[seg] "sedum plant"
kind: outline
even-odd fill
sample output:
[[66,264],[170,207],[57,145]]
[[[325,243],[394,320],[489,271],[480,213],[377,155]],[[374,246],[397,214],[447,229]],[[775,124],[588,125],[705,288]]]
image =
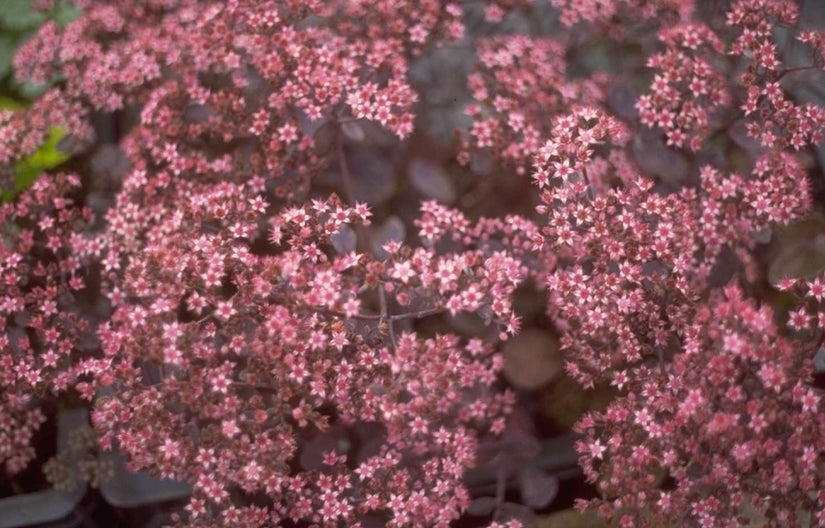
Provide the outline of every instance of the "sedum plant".
[[[13,58],[18,79],[51,87],[30,106],[0,113],[0,175],[8,175],[59,126],[83,149],[96,145],[100,115],[117,115],[125,124],[116,145],[127,162],[108,207],[93,212],[83,204],[95,182],[81,162],[63,172],[48,172],[0,209],[0,326],[0,458],[9,474],[21,471],[33,457],[31,438],[43,419],[37,402],[48,397],[79,400],[90,408],[100,450],[120,449],[131,468],[193,484],[191,500],[172,520],[177,526],[449,526],[471,506],[465,475],[477,462],[478,444],[507,434],[517,397],[501,377],[501,345],[523,327],[515,292],[533,288],[545,296],[543,310],[557,332],[568,375],[587,388],[609,382],[618,394],[604,412],[589,412],[577,424],[580,465],[602,497],[576,503],[623,527],[660,525],[719,526],[825,524],[823,410],[812,367],[822,324],[823,279],[789,277],[774,286],[789,298],[783,307],[767,304],[760,251],[765,238],[814,211],[816,190],[804,155],[822,139],[823,105],[799,98],[791,80],[821,73],[824,33],[801,26],[797,1],[742,0],[705,5],[667,0],[420,2],[309,1],[77,0],[80,16],[63,24],[46,22]],[[461,119],[444,120],[456,140],[439,146],[454,170],[475,180],[456,193],[454,177],[417,153],[411,192],[433,195],[387,221],[394,206],[364,198],[363,159],[412,148],[451,90],[421,73],[469,50],[473,58],[457,96]],[[504,508],[500,493],[488,501],[492,526],[519,526],[529,508]],[[811,61],[793,65],[782,31],[793,36]],[[488,188],[517,187],[524,200],[511,207]],[[539,484],[558,482],[541,474],[529,505],[547,506]]]

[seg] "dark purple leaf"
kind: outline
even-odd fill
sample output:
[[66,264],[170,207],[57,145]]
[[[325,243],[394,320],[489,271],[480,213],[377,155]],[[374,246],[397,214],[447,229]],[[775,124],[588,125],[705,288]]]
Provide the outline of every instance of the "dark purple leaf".
[[526,460],[536,457],[541,451],[541,443],[530,433],[513,428],[509,428],[502,436],[502,450],[516,457],[521,460]]
[[321,434],[312,439],[304,446],[299,458],[299,462],[302,468],[308,471],[317,470],[323,466],[323,458],[325,454],[331,451],[335,451],[338,444],[337,439],[331,435]]
[[356,233],[352,228],[347,225],[343,225],[337,232],[330,236],[330,242],[339,254],[345,254],[355,250],[357,241]]
[[357,143],[364,141],[366,135],[363,129],[359,123],[350,121],[342,123],[342,130],[345,136],[350,140]]
[[689,168],[685,157],[678,152],[667,147],[663,141],[652,138],[643,139],[642,137],[637,137],[632,146],[635,161],[645,173],[658,176],[665,182],[675,185],[681,184],[687,177],[689,173]]
[[516,387],[529,390],[538,389],[562,373],[563,363],[559,351],[558,340],[552,333],[535,329],[530,329],[522,332],[517,336],[506,343],[503,351],[504,361],[503,370],[505,378]]
[[413,186],[417,190],[428,197],[433,198],[444,203],[452,203],[456,198],[456,192],[452,181],[447,173],[441,166],[421,158],[415,158],[410,163],[408,167],[408,175]]
[[372,237],[372,241],[373,251],[378,258],[385,259],[389,257],[388,253],[382,248],[386,243],[393,240],[403,242],[406,236],[406,229],[402,220],[396,216],[391,216],[375,231]]
[[467,513],[474,516],[486,516],[492,513],[496,506],[496,499],[493,497],[481,497],[473,500],[468,507]]
[[374,207],[388,200],[395,194],[397,173],[395,164],[389,156],[381,153],[378,149],[366,148],[353,150],[351,155],[347,155],[353,186],[354,197],[356,201],[368,203]]
[[499,511],[503,517],[502,520],[509,520],[514,519],[520,521],[523,526],[533,526],[536,520],[536,516],[532,509],[526,506],[520,504],[505,502],[500,506]]
[[523,468],[519,474],[519,483],[523,502],[528,506],[537,510],[545,508],[557,495],[559,488],[559,480],[554,476],[546,473],[540,469],[528,466]]

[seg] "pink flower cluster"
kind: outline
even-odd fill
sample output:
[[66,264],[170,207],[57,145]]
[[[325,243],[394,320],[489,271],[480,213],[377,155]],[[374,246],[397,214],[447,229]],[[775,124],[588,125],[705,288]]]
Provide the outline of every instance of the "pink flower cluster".
[[[655,367],[638,366],[627,382],[628,397],[611,404],[605,412],[588,415],[577,426],[586,437],[577,444],[588,478],[599,481],[610,500],[599,507],[607,514],[615,512],[619,526],[655,526],[665,521],[684,522],[687,516],[693,526],[735,528],[745,522],[764,522],[771,526],[797,526],[811,518],[813,524],[825,521],[820,470],[823,432],[821,393],[806,382],[812,375],[810,362],[790,340],[778,336],[773,313],[768,307],[757,308],[737,287],[713,293],[711,302],[699,309],[683,333],[679,350],[667,366],[668,376],[658,375]],[[666,489],[656,489],[654,484],[666,468],[674,483]]]
[[562,24],[569,27],[579,23],[595,25],[612,37],[621,38],[627,33],[627,27],[640,21],[649,21],[660,22],[664,28],[668,22],[689,19],[694,11],[694,2],[681,2],[677,0],[551,0],[552,4],[560,10],[560,16]]
[[[428,521],[444,526],[468,505],[459,479],[474,457],[472,429],[502,430],[512,397],[492,390],[500,364],[490,347],[478,341],[467,343],[450,334],[425,339],[400,329],[405,321],[445,311],[488,311],[495,320],[512,318],[510,305],[501,302],[521,279],[517,263],[506,255],[479,251],[443,255],[390,242],[391,258],[383,262],[354,252],[330,256],[327,239],[343,225],[365,222],[369,215],[366,206],[347,207],[333,200],[289,208],[270,219],[269,241],[283,249],[276,254],[254,254],[248,245],[256,226],[255,190],[223,183],[199,194],[190,191],[184,209],[166,210],[146,237],[150,242],[130,258],[122,288],[110,294],[116,310],[100,332],[105,359],[101,360],[98,384],[104,392],[93,418],[104,446],[116,442],[130,458],[132,468],[151,468],[163,476],[196,483],[189,510],[190,522],[252,523],[261,512],[255,507],[225,507],[234,488],[250,496],[263,492],[275,506],[265,517],[274,524],[283,519],[355,523],[359,515],[389,510],[397,526]],[[302,459],[300,472],[289,468],[299,449],[298,437],[327,446],[320,461]],[[366,427],[379,442],[355,447],[350,437]],[[368,292],[381,298],[379,311],[370,313]]]
[[40,409],[32,405],[39,397],[64,391],[76,382],[75,366],[78,354],[89,354],[76,349],[90,332],[90,325],[76,309],[74,297],[85,287],[83,264],[75,249],[79,234],[91,218],[91,211],[80,207],[65,196],[80,186],[79,177],[72,175],[61,175],[54,178],[41,178],[17,202],[0,205],[0,304],[0,379],[3,389],[0,393],[0,460],[11,474],[21,471],[36,454],[30,444],[33,434],[46,418]]
[[652,94],[641,96],[637,103],[641,122],[646,125],[658,127],[666,133],[668,145],[679,148],[686,146],[693,150],[699,150],[709,127],[709,116],[716,108],[729,104],[730,96],[727,92],[727,83],[722,73],[712,66],[707,57],[708,53],[722,53],[723,43],[712,30],[701,24],[690,23],[663,30],[659,36],[668,49],[664,52],[650,56],[647,66],[660,70],[651,83]]
[[497,156],[517,166],[520,172],[524,172],[548,131],[547,126],[557,114],[577,101],[594,103],[603,97],[600,85],[596,81],[572,82],[566,80],[562,44],[549,39],[535,39],[522,35],[491,37],[478,43],[479,63],[477,70],[468,77],[468,85],[476,102],[468,107],[466,112],[474,121],[466,141],[467,152],[460,153],[460,160],[468,161],[471,149],[489,149],[495,151]]

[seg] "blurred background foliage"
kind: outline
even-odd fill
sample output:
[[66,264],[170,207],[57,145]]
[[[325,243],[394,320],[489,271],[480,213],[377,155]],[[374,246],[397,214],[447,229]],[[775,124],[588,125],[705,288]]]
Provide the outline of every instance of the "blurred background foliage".
[[[78,17],[81,12],[79,8],[64,0],[60,0],[49,10],[40,12],[33,9],[34,0],[2,0],[0,7],[0,111],[24,108],[49,86],[18,82],[13,75],[12,61],[17,48],[44,23],[50,20],[60,25],[64,25]],[[14,189],[0,189],[0,202],[10,201],[18,193],[29,185],[43,172],[55,168],[70,158],[69,154],[61,151],[58,147],[59,143],[65,136],[65,130],[53,126],[41,147],[31,155],[15,162]]]
[[8,100],[21,102],[32,99],[41,93],[44,87],[18,83],[14,79],[12,73],[12,59],[17,48],[28,38],[45,22],[50,20],[60,25],[65,25],[79,16],[81,12],[79,8],[64,0],[57,1],[51,9],[44,11],[36,11],[32,8],[36,0],[2,0],[2,8],[0,8],[0,105],[11,104]]

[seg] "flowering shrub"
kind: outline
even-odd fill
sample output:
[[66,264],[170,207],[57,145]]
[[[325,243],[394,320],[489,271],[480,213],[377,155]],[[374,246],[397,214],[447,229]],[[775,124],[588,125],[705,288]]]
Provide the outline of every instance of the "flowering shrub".
[[[820,394],[801,380],[810,378],[811,363],[798,354],[789,340],[778,337],[770,308],[757,309],[737,288],[732,287],[714,295],[715,301],[699,309],[685,333],[684,345],[668,368],[673,372],[667,379],[642,366],[634,375],[634,395],[638,390],[639,398],[625,398],[612,404],[603,414],[587,417],[578,425],[588,438],[581,443],[585,471],[593,478],[600,473],[606,493],[617,497],[605,510],[616,509],[620,526],[651,526],[665,519],[683,519],[686,513],[700,526],[741,526],[747,510],[753,519],[764,519],[774,526],[798,526],[804,518],[820,524],[825,517],[820,498],[822,486],[818,458],[823,448]],[[665,466],[676,483],[672,490],[649,493],[658,471]],[[603,427],[599,439],[592,437],[597,427]]]
[[0,459],[11,474],[21,471],[35,455],[30,443],[32,436],[46,418],[36,403],[44,396],[62,391],[75,382],[74,364],[81,339],[89,330],[89,324],[77,310],[74,297],[84,286],[81,260],[74,249],[74,243],[91,216],[91,211],[78,206],[64,196],[81,184],[77,175],[61,175],[40,179],[17,201],[0,206],[1,231],[3,243],[0,247],[0,276],[2,280],[2,294],[0,298],[0,343],[3,391],[0,395]]
[[[536,153],[546,128],[548,117],[562,111],[571,100],[576,101],[567,92],[575,93],[577,87],[566,81],[564,73],[563,48],[559,43],[549,39],[531,39],[522,35],[489,38],[478,43],[479,70],[469,77],[468,84],[477,103],[467,109],[467,113],[475,119],[470,131],[469,144],[476,148],[493,148],[501,158],[526,166]],[[469,153],[463,153],[462,160],[469,161]]]
[[636,21],[641,20],[645,21],[658,19],[665,23],[675,20],[684,20],[690,18],[694,10],[693,2],[680,2],[672,0],[585,0],[581,1],[571,0],[551,0],[552,4],[560,10],[560,19],[562,24],[569,27],[581,22],[597,25],[602,30],[613,36],[620,37],[626,32],[626,26]]
[[620,191],[609,191],[585,203],[570,201],[568,197],[578,189],[584,193],[582,182],[564,191],[558,188],[544,194],[542,208],[552,215],[548,223],[559,255],[571,254],[571,266],[558,267],[547,279],[551,289],[551,307],[565,326],[563,341],[574,357],[567,365],[569,373],[585,385],[591,385],[605,376],[612,377],[611,383],[622,389],[627,379],[626,369],[647,357],[662,357],[669,344],[683,333],[699,298],[709,289],[707,281],[723,247],[730,244],[745,248],[753,244],[749,234],[775,223],[786,223],[804,213],[808,209],[806,186],[794,187],[799,182],[806,182],[801,168],[788,156],[774,155],[757,160],[753,175],[746,184],[738,174],[727,178],[711,167],[703,167],[700,193],[693,189],[662,197],[638,187]]
[[656,125],[665,131],[668,145],[681,147],[686,144],[693,150],[699,149],[709,126],[709,113],[728,103],[730,96],[726,91],[727,85],[721,72],[713,68],[706,58],[709,52],[722,53],[723,43],[709,27],[698,24],[684,24],[660,32],[660,38],[667,47],[667,51],[650,56],[648,66],[661,69],[662,73],[655,76],[651,86],[652,94],[641,96],[637,104],[641,123],[648,125]]
[[[471,493],[463,481],[481,439],[504,434],[517,397],[501,378],[500,346],[524,326],[515,301],[517,288],[541,290],[571,377],[587,388],[609,382],[618,394],[606,410],[581,417],[576,446],[586,478],[602,490],[602,500],[578,501],[623,526],[651,526],[677,520],[689,526],[741,526],[757,518],[772,526],[825,522],[821,394],[812,384],[814,348],[822,327],[823,278],[788,277],[776,287],[797,294],[785,329],[780,311],[764,304],[759,239],[805,217],[816,207],[802,152],[822,140],[824,107],[798,99],[787,79],[822,66],[825,33],[797,29],[799,6],[792,1],[742,0],[730,3],[721,21],[686,1],[551,1],[558,24],[552,38],[535,25],[537,3],[504,1],[474,3],[323,1],[78,0],[81,16],[63,25],[47,22],[16,54],[17,78],[51,86],[29,107],[0,113],[0,185],[11,186],[16,161],[34,152],[55,125],[67,131],[79,150],[96,145],[100,116],[117,114],[124,124],[118,147],[127,162],[109,208],[97,215],[81,205],[96,182],[83,170],[45,175],[0,210],[0,366],[0,458],[9,474],[20,472],[35,456],[30,440],[44,418],[38,402],[77,395],[90,406],[100,449],[122,451],[130,468],[192,483],[192,499],[173,521],[180,526],[370,525],[447,526],[469,509]],[[531,179],[536,191],[501,218],[485,216],[478,181],[454,204],[369,203],[360,155],[406,160],[417,156],[418,119],[432,102],[415,71],[468,44],[479,58],[468,74],[455,145],[439,145],[465,177],[489,157],[502,174],[484,176],[486,185]],[[416,159],[415,190],[451,202],[456,178]],[[647,173],[656,143],[691,176],[677,186]],[[810,66],[787,66],[776,31],[790,31],[813,53]],[[593,65],[604,47],[638,54],[635,70]],[[519,526],[503,505],[503,477],[487,498],[494,526]],[[546,504],[547,493],[534,488],[532,504]],[[621,101],[620,87],[633,93],[631,105]],[[531,484],[556,482],[540,473]],[[735,134],[740,125],[754,144]]]
[[[187,192],[188,206],[168,213],[146,237],[154,241],[129,260],[123,290],[112,294],[115,311],[100,333],[107,362],[97,379],[112,392],[101,400],[93,419],[106,446],[116,439],[136,468],[157,467],[161,475],[195,482],[190,522],[221,519],[226,523],[249,522],[262,513],[256,508],[216,510],[206,504],[226,504],[230,485],[250,494],[265,492],[278,507],[267,515],[274,523],[282,518],[354,522],[358,513],[389,509],[397,523],[436,521],[444,525],[468,505],[458,479],[472,460],[474,440],[467,428],[502,430],[510,396],[491,391],[500,364],[479,339],[462,345],[457,336],[443,335],[428,339],[393,329],[400,321],[448,311],[485,311],[495,323],[515,325],[507,298],[521,278],[517,261],[500,251],[478,250],[438,255],[431,249],[412,250],[393,240],[386,249],[393,255],[383,262],[355,252],[329,256],[327,239],[345,223],[366,222],[366,206],[346,207],[335,201],[314,201],[311,206],[289,208],[270,219],[269,241],[286,248],[276,255],[254,255],[245,240],[252,231],[238,232],[261,212],[240,186],[221,184],[202,194]],[[301,434],[332,442],[318,462],[302,460],[303,472],[289,470]],[[385,441],[355,453],[347,447],[350,430],[368,422]],[[438,240],[437,225],[451,212],[435,208],[421,223],[430,241]],[[362,299],[369,292],[380,298],[380,314],[364,314]]]

